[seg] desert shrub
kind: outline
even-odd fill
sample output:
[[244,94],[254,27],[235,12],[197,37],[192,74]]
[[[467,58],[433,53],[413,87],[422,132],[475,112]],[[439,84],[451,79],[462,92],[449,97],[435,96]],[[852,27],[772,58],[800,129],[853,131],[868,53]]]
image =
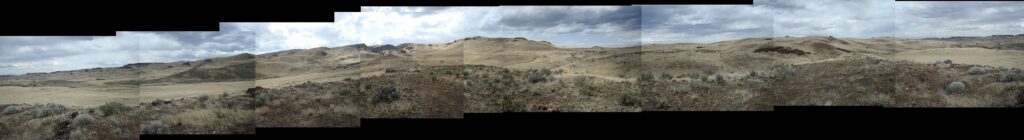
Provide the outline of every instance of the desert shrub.
[[274,97],[269,94],[263,93],[256,93],[254,97],[254,100],[250,103],[252,103],[251,107],[261,107],[265,105],[270,102],[273,98]]
[[70,132],[69,137],[70,140],[81,140],[88,139],[84,137],[87,135],[83,134],[84,129],[75,129]]
[[225,98],[230,96],[228,92],[223,92],[223,95],[222,93],[221,98]]
[[238,105],[237,101],[235,100],[231,100],[227,99],[229,100],[217,100],[220,102],[218,102],[220,106],[220,107],[225,108],[232,108],[236,106],[237,105]]
[[574,88],[576,88],[579,94],[584,95],[593,95],[594,91],[596,88],[590,85],[587,80],[587,77],[576,77],[572,80],[574,81],[573,86],[574,84]]
[[387,86],[382,88],[378,89],[378,92],[371,97],[370,101],[373,103],[388,103],[399,100],[400,96],[399,92],[398,92],[397,88],[389,86]]
[[685,86],[671,86],[670,88],[669,86],[669,91],[672,93],[676,94],[680,94],[684,93],[689,92],[689,88]]
[[209,95],[203,94],[205,95],[200,95],[196,97],[195,98],[200,102],[204,102],[208,100],[210,98]]
[[690,90],[697,93],[708,93],[710,91],[710,87],[706,85],[700,83],[694,82],[689,84]]
[[639,97],[634,93],[630,92],[623,92],[619,94],[618,99],[619,104],[625,106],[640,106],[642,103],[643,99]]
[[168,130],[169,125],[165,124],[161,121],[157,120],[153,121],[150,121],[141,125],[141,133],[146,134],[161,134],[168,133],[169,129]]
[[98,107],[104,114],[105,115],[109,116],[110,115],[117,114],[123,112],[129,111],[131,108],[128,107],[123,104],[115,102],[109,102],[105,104]]
[[530,71],[528,75],[528,81],[531,83],[538,83],[547,81],[547,74],[546,74],[543,72],[536,72]]
[[966,90],[966,86],[963,82],[957,81],[955,82],[953,82],[946,87],[946,92],[950,94],[961,94],[965,92]]
[[649,72],[645,72],[641,74],[638,80],[641,81],[653,81],[655,77],[653,76],[655,75]]
[[45,117],[53,115],[60,114],[67,112],[69,109],[66,107],[62,105],[50,103],[46,103],[48,104],[39,107],[36,111],[36,117],[39,118]]
[[24,109],[24,107],[19,105],[13,105],[5,108],[2,113],[3,114],[7,115],[8,114],[13,114],[22,112]]
[[261,92],[259,91],[263,91],[267,90],[267,89],[260,86],[257,86],[253,88],[249,88],[244,92],[248,95],[252,97],[254,97],[259,93]]
[[337,94],[338,93],[340,95],[350,95],[354,93],[355,93],[353,88],[347,87],[340,87],[339,86]]
[[669,80],[673,79],[674,76],[672,74],[668,73],[662,73],[661,78],[663,80]]
[[174,103],[169,100],[157,99],[158,100],[154,100],[150,102],[150,105],[154,106],[167,105],[165,104],[170,104]]
[[71,126],[76,128],[79,127],[81,127],[90,124],[95,121],[95,118],[91,115],[83,113],[83,114],[78,115],[74,118],[73,118],[71,122]]
[[394,68],[386,68],[385,71],[385,73],[395,73],[399,72],[399,70]]
[[972,67],[968,70],[968,74],[974,75],[983,74],[985,73],[986,69],[985,67],[975,66],[976,67]]
[[503,98],[502,100],[497,103],[497,104],[499,108],[502,112],[525,112],[527,107],[526,106],[525,104],[520,102],[516,102],[508,98]]
[[1024,71],[1022,71],[1018,69],[1014,69],[1005,74],[1001,77],[1000,81],[1005,82],[1009,82],[1024,81]]
[[726,81],[724,77],[725,76],[720,75],[716,75],[715,78],[715,82],[721,84],[727,83],[726,82]]

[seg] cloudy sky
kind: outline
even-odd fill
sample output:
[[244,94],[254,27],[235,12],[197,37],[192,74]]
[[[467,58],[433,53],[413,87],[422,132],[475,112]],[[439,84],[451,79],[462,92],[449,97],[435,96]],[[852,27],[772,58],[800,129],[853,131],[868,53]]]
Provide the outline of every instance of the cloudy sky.
[[330,23],[222,23],[221,31],[247,31],[256,34],[257,53],[263,53],[291,49],[304,49],[325,46],[329,47],[363,43],[370,45],[413,43],[442,43],[473,36],[500,37],[524,37],[534,40],[549,41],[560,47],[589,47],[594,46],[617,47],[633,46],[639,44],[640,26],[640,7],[622,6],[556,6],[550,7],[528,6],[506,6],[502,7],[363,7],[361,12],[343,12],[335,13],[335,21]]
[[254,53],[255,35],[250,32],[118,32],[116,36],[90,37],[86,36],[76,37],[52,37],[28,36],[0,37],[0,61],[0,75],[22,74],[33,72],[46,72],[72,70],[102,67],[118,67],[132,63],[167,62],[193,60],[234,55],[242,53]]
[[549,41],[560,47],[589,47],[593,46],[614,47],[628,47],[640,44],[641,6],[549,6],[545,7],[535,6],[504,6],[499,8],[501,17],[497,24],[505,36],[524,37],[534,40]]
[[771,10],[762,5],[658,5],[654,6],[642,6],[642,38],[643,44],[689,43],[710,43],[727,40],[731,40],[755,37],[768,37],[772,36],[772,21]]
[[189,61],[217,57],[221,57],[235,55],[243,53],[254,53],[255,47],[255,35],[251,32],[236,31],[234,32],[126,32],[118,34],[118,38],[123,38],[127,41],[134,39],[137,41],[139,57],[138,61],[143,63],[160,62]]
[[355,22],[347,25],[351,25],[361,32],[360,41],[371,45],[411,43],[444,43],[471,36],[502,37],[523,37],[533,40],[549,41],[559,47],[589,47],[594,46],[617,47],[633,46],[639,44],[640,26],[640,7],[630,6],[504,6],[500,7],[363,7],[362,12],[346,17],[337,17],[335,21]]
[[896,2],[896,20],[898,28],[897,37],[906,38],[945,37],[952,36],[986,36],[996,34],[1024,34],[1024,2],[988,2]]
[[817,0],[813,1],[803,0],[759,0],[754,3],[769,7],[772,11],[773,21],[773,30],[776,37],[787,36],[830,36],[860,38],[883,37],[893,37],[896,29],[894,15],[896,1],[890,0]]
[[138,47],[135,41],[127,41],[128,39],[109,36],[105,37],[37,37],[5,36],[0,38],[0,71],[0,75],[21,74],[32,72],[47,72],[63,70],[70,70],[101,67],[111,67],[122,66],[126,64],[138,62]]
[[351,25],[347,25],[343,20],[336,20],[340,17],[351,16],[351,13],[335,13],[336,21],[342,22],[293,22],[271,23],[221,23],[220,32],[241,32],[250,33],[255,36],[255,54],[259,54],[286,50],[295,49],[305,49],[319,47],[334,47],[346,45],[355,44],[359,42],[359,32]]

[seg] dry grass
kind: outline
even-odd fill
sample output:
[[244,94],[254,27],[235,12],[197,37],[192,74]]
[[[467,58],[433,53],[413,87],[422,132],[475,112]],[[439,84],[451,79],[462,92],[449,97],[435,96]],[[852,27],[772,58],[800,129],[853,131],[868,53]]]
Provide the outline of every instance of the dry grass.
[[70,108],[65,111],[43,117],[39,117],[40,109],[47,108],[47,105],[25,105],[7,104],[0,107],[17,106],[22,106],[25,110],[19,113],[7,114],[0,116],[0,139],[109,139],[113,140],[126,139],[138,139],[138,132],[130,130],[135,130],[139,127],[133,118],[136,114],[129,113],[106,116],[99,116],[92,113],[99,113],[93,108]]
[[[233,96],[230,93],[228,97],[220,96],[216,97],[206,96],[198,96],[191,98],[181,98],[173,100],[163,100],[170,103],[161,103],[159,104],[145,103],[139,105],[143,108],[135,110],[141,115],[139,122],[143,122],[143,134],[253,134],[255,130],[255,111],[251,105],[253,97],[237,95]],[[199,97],[205,97],[205,100]]]

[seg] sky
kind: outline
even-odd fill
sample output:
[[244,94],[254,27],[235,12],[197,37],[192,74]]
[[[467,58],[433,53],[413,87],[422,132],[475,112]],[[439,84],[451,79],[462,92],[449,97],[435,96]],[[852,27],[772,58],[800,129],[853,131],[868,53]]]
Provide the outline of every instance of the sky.
[[609,47],[625,47],[638,45],[640,34],[640,7],[634,6],[504,6],[500,7],[363,7],[362,12],[346,17],[338,17],[334,21],[356,22],[346,25],[353,25],[361,32],[360,41],[369,45],[412,43],[442,43],[473,36],[498,37],[524,37],[531,40],[548,41],[559,47],[573,48],[598,46]]
[[254,53],[255,47],[255,35],[251,32],[238,31],[230,32],[225,32],[126,32],[118,35],[118,38],[125,38],[129,41],[135,39],[138,49],[139,56],[138,61],[143,63],[173,62],[178,61],[190,61],[216,57],[222,57],[235,55],[243,53]]
[[712,43],[720,41],[757,37],[769,37],[773,35],[771,10],[767,6],[759,5],[646,5],[642,7],[642,44],[696,43]]
[[137,42],[126,38],[119,38],[111,36],[99,37],[64,37],[48,36],[44,37],[32,36],[5,36],[0,38],[0,71],[0,75],[8,75],[29,73],[36,72],[46,72],[81,69],[100,67],[116,67],[138,62],[138,50]]
[[755,5],[653,5],[631,6],[512,6],[490,7],[363,7],[361,12],[336,12],[334,22],[291,22],[259,23],[235,22],[221,23],[220,32],[118,32],[116,36],[90,36],[68,37],[38,36],[0,36],[0,75],[71,70],[101,67],[117,67],[132,63],[194,60],[245,53],[259,54],[294,49],[305,49],[319,47],[334,47],[362,43],[373,45],[411,43],[444,43],[471,36],[500,37],[523,37],[533,40],[548,41],[559,47],[625,47],[642,44],[683,43],[709,43],[754,37],[781,36],[830,36],[861,38],[882,37],[917,38],[959,36],[985,36],[995,34],[1024,34],[1024,2],[896,2],[889,0],[755,0]]
[[926,2],[917,1],[913,2],[897,2],[895,6],[896,8],[896,21],[898,28],[896,35],[900,38],[909,38],[913,39],[935,37],[964,36],[985,36],[1003,34],[1024,34],[1024,2],[997,2],[993,1],[981,2]]
[[796,37],[811,36],[831,36],[853,38],[894,37],[896,28],[894,14],[896,1],[890,0],[816,0],[812,1],[804,0],[761,0],[755,1],[755,5],[759,4],[768,7],[772,12],[774,37],[792,36]]

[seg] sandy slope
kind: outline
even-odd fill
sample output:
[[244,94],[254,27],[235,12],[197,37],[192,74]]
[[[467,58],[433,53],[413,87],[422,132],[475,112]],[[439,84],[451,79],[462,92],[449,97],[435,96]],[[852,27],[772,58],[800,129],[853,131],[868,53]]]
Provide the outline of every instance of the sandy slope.
[[138,97],[138,88],[128,87],[106,87],[102,88],[92,87],[78,87],[74,88],[66,87],[55,87],[51,86],[39,87],[0,86],[0,104],[33,103],[57,103],[72,106],[92,107],[101,105],[107,102],[118,102],[126,104],[135,104]]
[[895,58],[921,63],[932,63],[946,60],[950,60],[955,63],[988,65],[995,66],[999,66],[1011,68],[1024,68],[1024,51],[1014,50],[1002,50],[979,48],[935,48],[931,49],[913,50],[896,53]]
[[141,102],[151,101],[157,99],[164,99],[185,97],[202,95],[217,96],[227,93],[232,95],[244,93],[244,89],[255,87],[255,83],[252,81],[238,81],[234,82],[221,82],[199,83],[177,84],[164,84],[142,85],[139,89],[138,97]]

